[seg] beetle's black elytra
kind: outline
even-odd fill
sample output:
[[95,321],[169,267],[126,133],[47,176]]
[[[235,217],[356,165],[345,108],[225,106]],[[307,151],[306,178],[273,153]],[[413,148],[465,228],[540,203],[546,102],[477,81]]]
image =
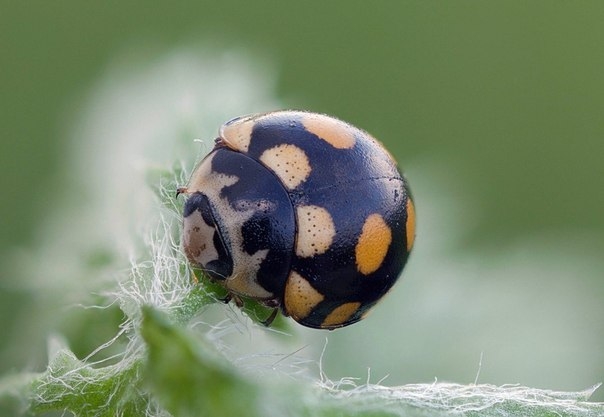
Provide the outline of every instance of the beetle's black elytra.
[[212,278],[220,281],[230,292],[280,306],[283,313],[308,327],[332,329],[358,322],[395,283],[406,262],[415,237],[415,212],[406,180],[399,171],[394,160],[381,144],[365,132],[337,119],[324,115],[299,111],[278,111],[233,119],[222,126],[216,146],[195,169],[187,187],[180,190],[189,195],[184,209],[183,232],[183,247],[190,262],[206,271]]

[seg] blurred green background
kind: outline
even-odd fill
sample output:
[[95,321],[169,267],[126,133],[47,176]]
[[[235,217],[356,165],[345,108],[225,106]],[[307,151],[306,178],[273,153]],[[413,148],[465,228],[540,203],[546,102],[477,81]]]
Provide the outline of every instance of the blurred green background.
[[[418,202],[419,229],[417,259],[429,257],[420,247],[425,231],[438,234],[439,217],[463,218],[458,232],[447,240],[448,260],[440,269],[455,268],[455,259],[464,259],[464,269],[480,262],[482,272],[455,290],[451,309],[440,309],[435,320],[479,320],[484,311],[469,311],[467,317],[450,310],[476,296],[475,289],[496,280],[494,299],[508,292],[524,293],[524,285],[548,288],[551,265],[563,265],[567,283],[560,288],[582,288],[571,301],[562,294],[551,310],[538,310],[549,294],[492,312],[502,322],[517,309],[525,313],[537,309],[551,336],[559,333],[563,347],[547,336],[544,345],[527,354],[521,347],[539,345],[532,333],[503,333],[480,346],[480,327],[467,327],[464,334],[441,334],[434,328],[415,329],[412,340],[383,341],[396,353],[382,353],[394,369],[399,357],[422,368],[393,371],[392,383],[417,382],[437,377],[472,383],[482,351],[486,357],[480,382],[538,384],[545,389],[580,389],[604,379],[604,281],[601,266],[604,240],[604,3],[597,1],[426,2],[422,1],[374,2],[351,0],[292,2],[203,1],[170,3],[118,2],[0,2],[0,165],[2,184],[0,251],[4,263],[11,259],[16,248],[34,246],[49,203],[70,174],[63,168],[70,126],[77,121],[79,103],[117,55],[133,49],[150,58],[186,44],[221,50],[234,48],[273,67],[278,98],[289,106],[333,114],[365,129],[386,143],[407,173]],[[7,335],[17,331],[13,317],[26,313],[32,296],[7,283],[17,277],[1,276],[0,323]],[[415,266],[413,255],[407,274],[410,284],[400,293],[413,300],[413,289],[435,280],[421,291],[442,296],[442,282]],[[528,283],[505,265],[511,247],[515,263],[537,257],[545,269],[534,268]],[[392,317],[385,306],[380,319],[412,328],[414,318],[425,327],[421,317]],[[523,339],[514,355],[500,357],[489,351],[514,342],[509,337]],[[0,373],[30,365],[22,359],[3,355]],[[354,350],[353,341],[336,333],[332,349]],[[349,360],[333,366],[332,373],[345,375],[356,356],[349,351]],[[390,371],[368,361],[349,372],[360,377],[366,366],[378,367],[381,377]],[[429,351],[436,356],[420,361],[422,343],[439,346]],[[442,189],[435,197],[427,198],[430,179],[435,179]],[[0,354],[11,342],[10,337],[0,341]],[[549,350],[540,364],[539,349]],[[511,366],[505,359],[526,359]],[[456,362],[462,362],[465,373],[456,371]],[[578,321],[559,322],[566,315]],[[575,330],[574,343],[566,344]],[[586,259],[596,267],[585,268]],[[547,319],[552,310],[559,314]]]

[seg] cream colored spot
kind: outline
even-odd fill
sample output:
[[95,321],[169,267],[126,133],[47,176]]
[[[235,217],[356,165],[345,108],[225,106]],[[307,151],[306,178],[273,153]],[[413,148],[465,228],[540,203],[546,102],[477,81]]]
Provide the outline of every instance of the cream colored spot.
[[407,212],[406,229],[406,233],[407,251],[410,251],[413,246],[415,237],[415,229],[416,221],[414,205],[411,199],[409,197],[407,200]]
[[294,189],[308,178],[311,171],[311,167],[308,159],[304,151],[296,146],[289,144],[282,144],[264,151],[260,157],[260,161],[273,171],[289,189]]
[[381,265],[386,255],[392,240],[392,232],[380,214],[371,214],[366,220],[363,226],[362,231],[355,249],[356,262],[357,268],[362,274],[367,275],[376,271]]
[[296,252],[297,256],[304,258],[322,254],[328,250],[336,233],[334,224],[331,216],[326,209],[318,206],[309,205],[307,206],[301,206],[297,207],[298,234],[297,233]]
[[350,302],[342,305],[334,309],[324,320],[321,325],[322,328],[329,328],[340,327],[349,320],[352,315],[356,312],[361,305],[361,302]]
[[187,193],[190,194],[200,191],[207,195],[212,194],[212,191],[216,191],[218,195],[223,188],[233,185],[240,179],[235,176],[223,174],[219,174],[212,171],[212,161],[216,154],[216,152],[211,152],[207,157],[203,159],[195,169],[192,174],[187,187]]
[[225,280],[224,285],[231,291],[237,294],[258,299],[268,299],[274,297],[271,293],[267,291],[257,283],[257,274],[261,264],[268,254],[268,249],[259,250],[253,254],[248,256],[238,247],[233,252],[235,253],[234,260],[235,262],[233,275]]
[[183,219],[183,248],[189,260],[195,265],[204,267],[208,263],[219,258],[217,250],[214,245],[213,238],[215,230],[214,227],[207,225],[203,219],[199,211],[196,210],[188,216]]
[[304,128],[330,144],[334,147],[340,149],[349,149],[353,147],[355,143],[355,132],[357,129],[346,123],[337,119],[325,115],[308,113],[303,115],[302,122]]
[[230,148],[245,153],[248,151],[251,139],[252,131],[255,124],[255,118],[251,117],[245,117],[221,126],[219,133],[220,138],[224,140],[225,144]]
[[289,276],[285,286],[284,301],[285,311],[297,321],[306,318],[316,306],[324,299],[323,295],[313,288],[307,280],[293,270]]

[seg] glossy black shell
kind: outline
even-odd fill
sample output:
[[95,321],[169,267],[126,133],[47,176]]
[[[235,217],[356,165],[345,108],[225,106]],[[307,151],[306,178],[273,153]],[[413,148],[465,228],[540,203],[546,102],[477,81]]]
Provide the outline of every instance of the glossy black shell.
[[[333,329],[355,323],[388,292],[402,271],[413,243],[415,214],[407,184],[389,153],[373,138],[365,132],[329,116],[297,111],[282,111],[234,119],[223,126],[215,148],[194,172],[187,191],[190,195],[185,205],[185,236],[193,236],[184,245],[190,260],[205,269],[234,293],[278,303],[285,314],[308,327]],[[214,245],[210,254],[195,256],[200,246],[192,243],[197,240],[186,221],[194,213],[200,213]]]

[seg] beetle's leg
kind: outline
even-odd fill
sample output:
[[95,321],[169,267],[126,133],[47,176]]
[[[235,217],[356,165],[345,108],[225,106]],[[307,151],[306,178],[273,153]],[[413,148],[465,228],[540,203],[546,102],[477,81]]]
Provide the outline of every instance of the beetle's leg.
[[268,327],[272,324],[275,319],[277,315],[279,310],[278,308],[274,308],[270,315],[264,320],[260,322],[265,326]]
[[242,308],[244,305],[243,301],[238,295],[234,294],[232,294],[231,297],[234,301],[236,305],[238,308]]
[[276,308],[280,306],[281,304],[280,300],[276,298],[272,298],[274,299],[263,300],[262,303],[265,306],[269,308]]
[[226,296],[218,300],[220,301],[226,304],[228,304],[232,299],[235,303],[235,304],[238,308],[242,308],[244,304],[241,298],[237,295],[230,292],[226,295]]

